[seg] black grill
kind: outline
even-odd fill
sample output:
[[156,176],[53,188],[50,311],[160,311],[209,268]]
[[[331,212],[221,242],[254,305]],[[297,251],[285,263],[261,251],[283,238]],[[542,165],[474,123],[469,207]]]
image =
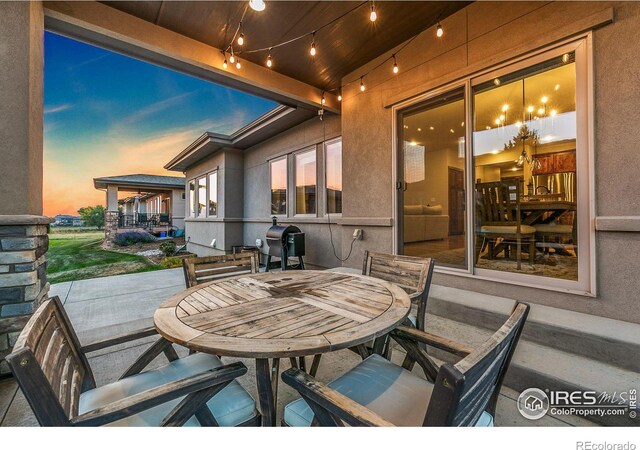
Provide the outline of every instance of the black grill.
[[303,256],[305,255],[305,235],[298,227],[290,225],[277,225],[277,217],[273,217],[273,225],[267,230],[266,237],[266,241],[269,248],[266,266],[266,271],[269,271],[272,257],[276,257],[280,258],[280,265],[283,271],[292,268],[288,263],[288,257],[298,257],[300,263],[296,268],[304,270]]

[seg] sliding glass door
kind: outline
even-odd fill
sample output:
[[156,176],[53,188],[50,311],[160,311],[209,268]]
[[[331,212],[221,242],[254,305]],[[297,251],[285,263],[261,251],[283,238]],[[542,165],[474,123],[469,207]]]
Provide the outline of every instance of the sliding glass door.
[[457,89],[427,100],[400,113],[398,150],[399,158],[397,184],[400,225],[399,230],[399,252],[407,256],[434,257],[439,265],[460,268],[467,268],[465,193],[465,109],[464,88]]

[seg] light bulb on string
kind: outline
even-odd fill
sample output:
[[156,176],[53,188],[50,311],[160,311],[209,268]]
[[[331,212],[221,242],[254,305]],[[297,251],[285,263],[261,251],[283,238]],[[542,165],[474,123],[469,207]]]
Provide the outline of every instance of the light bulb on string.
[[364,92],[366,88],[365,87],[363,80],[363,75],[360,79],[361,83],[360,84],[360,88],[361,92]]
[[260,12],[258,11],[263,11],[266,7],[264,0],[250,0],[249,3],[250,7],[254,10]]
[[321,104],[324,105],[326,101],[325,98],[324,91],[323,91],[321,99]]
[[437,26],[436,35],[439,38],[443,36],[444,32],[442,25],[438,22]]
[[235,63],[235,58],[233,50],[233,48],[231,48],[231,54],[229,60],[230,63],[233,64]]
[[239,58],[236,63],[236,67],[238,70],[241,69],[241,64]]
[[377,19],[377,15],[373,1],[371,5],[371,10],[370,15],[369,17],[371,22],[375,22]]
[[227,69],[228,65],[226,57],[225,57],[224,61],[222,65],[223,69]]
[[393,56],[394,65],[393,63],[393,68],[392,70],[394,74],[397,74],[399,71],[397,63],[395,53]]
[[266,63],[267,67],[271,68],[273,64],[272,58],[270,54],[270,52],[267,57]]
[[313,32],[312,37],[312,42],[310,50],[310,54],[311,56],[315,56],[316,54],[315,37],[315,32]]
[[338,92],[338,96],[337,98],[340,103],[342,100],[341,87]]
[[243,46],[244,44],[244,39],[245,41],[244,35],[245,34],[241,33],[237,41],[238,45]]

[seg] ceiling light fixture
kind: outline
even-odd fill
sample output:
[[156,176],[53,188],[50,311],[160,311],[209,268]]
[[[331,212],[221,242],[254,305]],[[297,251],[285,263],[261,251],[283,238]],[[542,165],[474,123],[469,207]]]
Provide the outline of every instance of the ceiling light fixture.
[[338,92],[338,101],[341,102],[342,100],[341,87]]
[[269,51],[266,63],[267,67],[271,68],[273,64],[272,58]]
[[441,25],[439,21],[437,25],[436,35],[438,38],[442,37],[444,33],[442,25]]
[[321,104],[324,105],[326,101],[325,98],[324,91],[323,91],[321,99]]
[[399,71],[397,63],[395,54],[393,55],[392,55],[394,63],[393,65],[393,69],[392,70],[394,74],[397,74]]
[[235,63],[235,58],[232,46],[231,49],[231,54],[229,60],[230,63],[233,64]]
[[360,86],[361,93],[362,92],[364,92],[366,88],[365,87],[363,80],[364,76],[361,76],[360,81],[361,81]]
[[237,59],[236,66],[236,67],[238,70],[241,69],[241,64],[239,59]]
[[377,14],[375,8],[373,0],[371,3],[371,10],[370,15],[369,17],[371,22],[375,22],[377,19]]
[[266,6],[265,2],[262,0],[250,0],[249,2],[249,6],[254,10],[259,12],[265,10]]

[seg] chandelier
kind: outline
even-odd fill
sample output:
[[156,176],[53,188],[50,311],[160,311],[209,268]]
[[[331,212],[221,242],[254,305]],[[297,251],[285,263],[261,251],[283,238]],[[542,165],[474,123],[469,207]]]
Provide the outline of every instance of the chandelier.
[[[525,163],[530,165],[532,171],[541,169],[541,164],[538,158],[535,156],[539,139],[539,135],[537,131],[529,128],[526,124],[522,124],[519,128],[518,134],[517,134],[504,145],[504,150],[511,150],[517,148],[521,142],[522,150],[519,156],[515,161],[516,165],[519,167],[523,167]],[[526,150],[526,145],[529,141],[534,148],[533,156],[529,156]]]

